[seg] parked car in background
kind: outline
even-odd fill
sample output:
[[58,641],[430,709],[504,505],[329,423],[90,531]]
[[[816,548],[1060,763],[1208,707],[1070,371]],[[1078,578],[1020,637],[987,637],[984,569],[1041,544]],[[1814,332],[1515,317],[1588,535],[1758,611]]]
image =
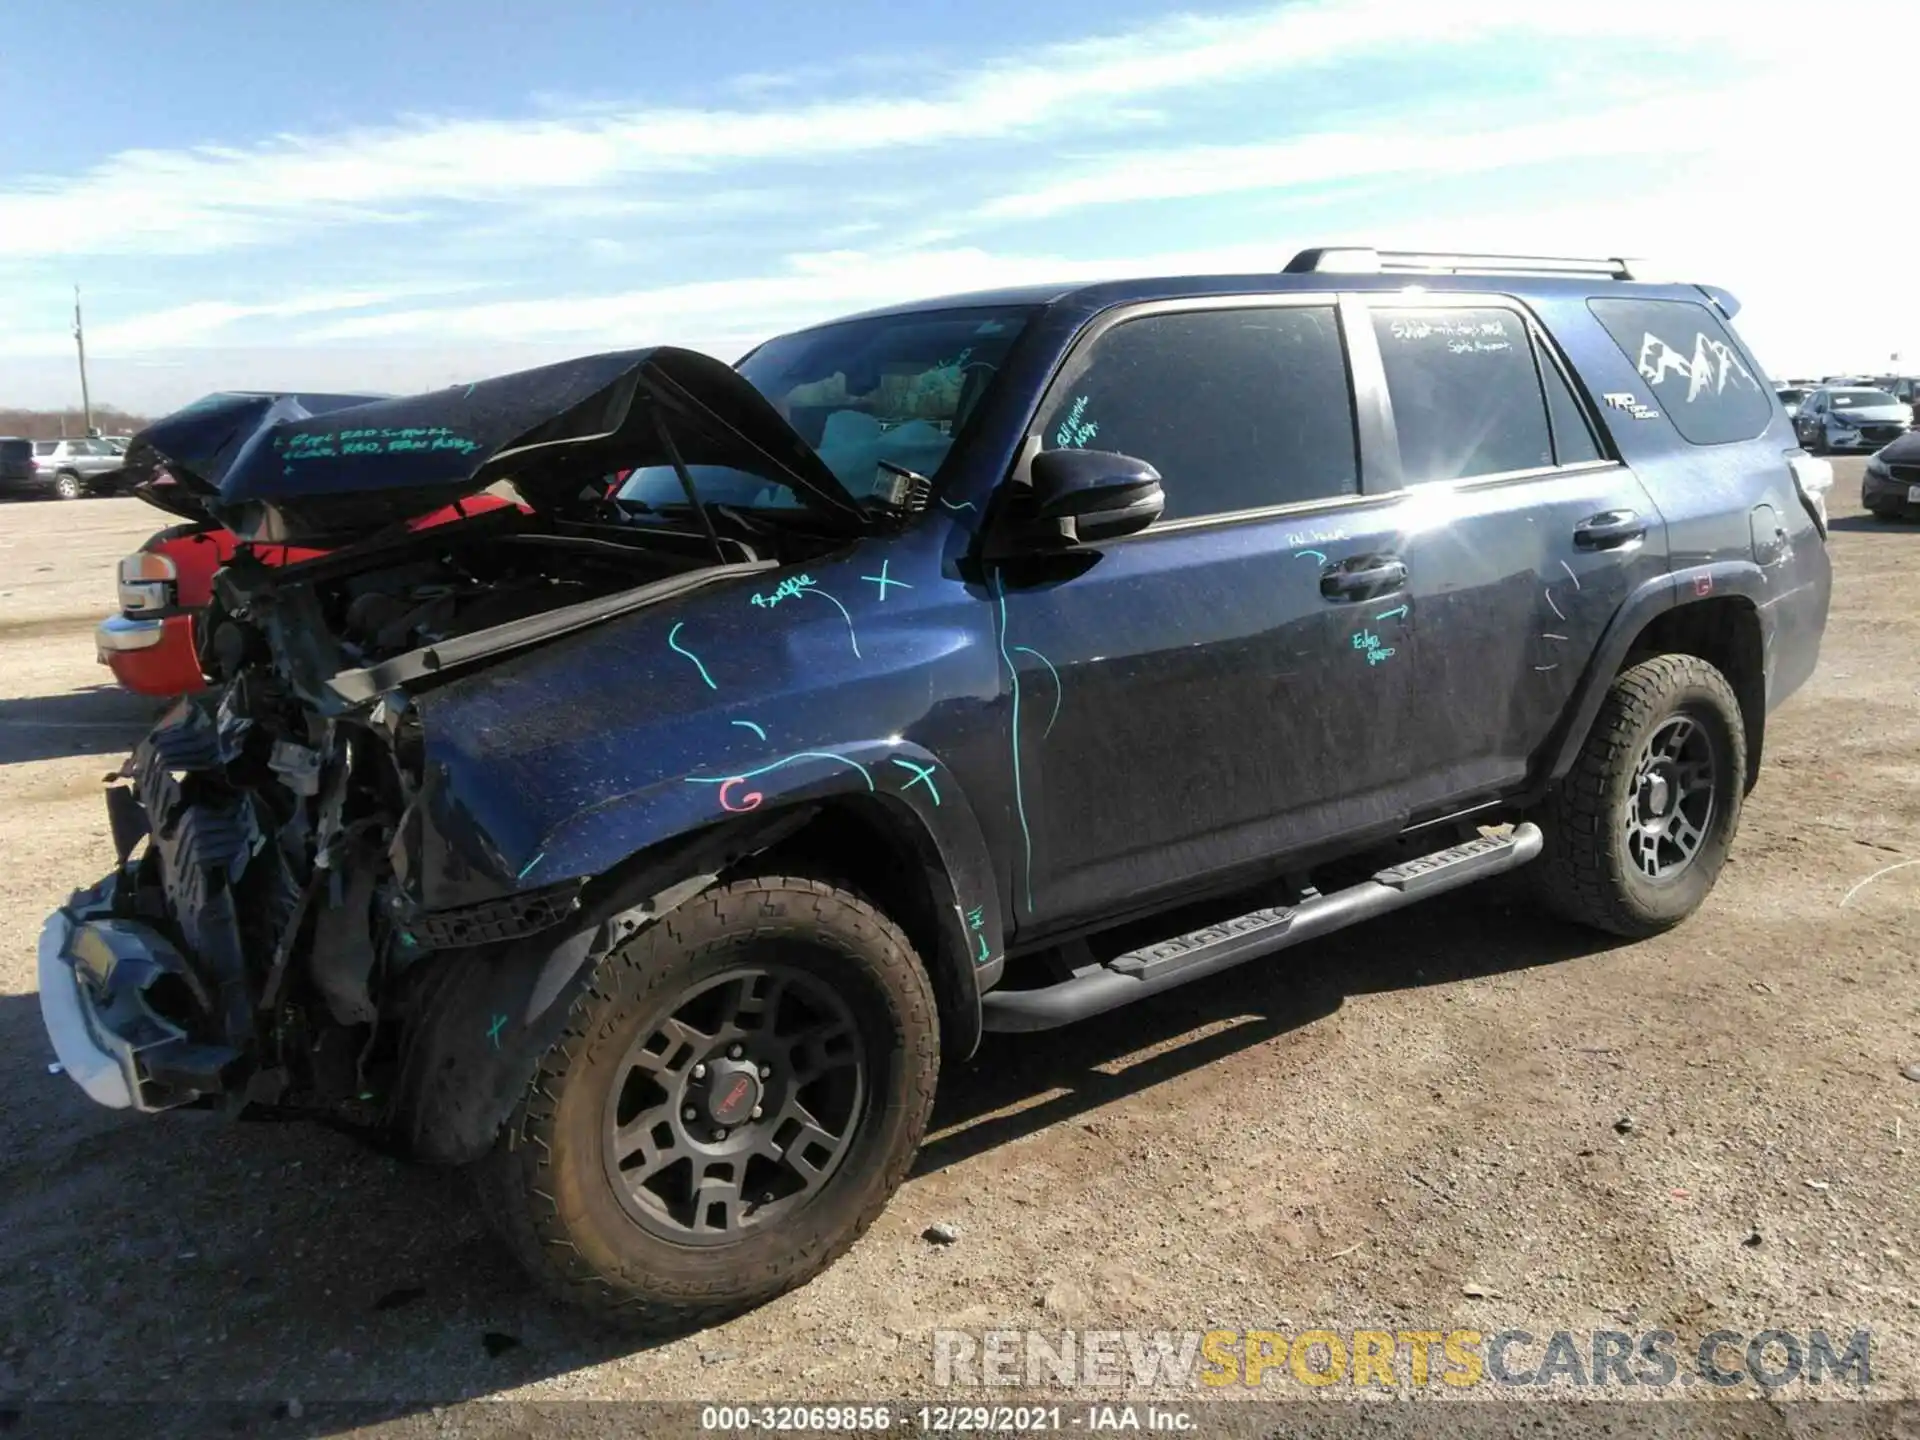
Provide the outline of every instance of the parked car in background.
[[39,487],[39,473],[34,457],[34,443],[29,439],[21,437],[0,437],[0,495],[35,492]]
[[112,449],[115,454],[122,455],[126,453],[132,437],[124,435],[107,435],[97,437]]
[[63,499],[77,499],[89,494],[118,492],[120,486],[103,478],[118,473],[125,458],[103,441],[95,439],[34,440],[33,455],[40,487]]
[[1785,386],[1776,386],[1776,393],[1790,419],[1797,417],[1800,406],[1808,393],[1807,389],[1801,387]]
[[1912,409],[1881,389],[1848,386],[1844,387],[1820,387],[1804,400],[1793,424],[1802,444],[1816,454],[1836,450],[1874,451],[1909,432],[1913,421]]
[[1862,506],[1880,520],[1920,519],[1920,432],[1909,432],[1870,457],[1863,472],[1861,499]]
[[[213,577],[235,556],[240,543],[232,531],[206,519],[160,530],[119,564],[117,572],[119,610],[96,629],[96,661],[107,666],[119,684],[134,693],[167,698],[199,691],[208,683],[203,655],[206,612],[213,599]],[[480,494],[413,520],[408,527],[417,531],[512,504],[500,497]],[[261,564],[277,567],[321,557],[329,552],[323,547],[253,543],[247,552]]]
[[1920,422],[1920,377],[1888,376],[1876,382],[1876,388],[1883,389],[1897,400],[1909,407],[1915,422]]
[[[200,654],[199,622],[212,597],[213,576],[234,555],[238,542],[232,532],[209,521],[169,527],[153,535],[135,553],[120,562],[117,572],[119,612],[102,622],[96,632],[96,659],[109,667],[119,685],[140,694],[168,697],[197,692],[207,685]],[[266,564],[278,565],[326,554],[322,549],[262,545],[253,552]]]

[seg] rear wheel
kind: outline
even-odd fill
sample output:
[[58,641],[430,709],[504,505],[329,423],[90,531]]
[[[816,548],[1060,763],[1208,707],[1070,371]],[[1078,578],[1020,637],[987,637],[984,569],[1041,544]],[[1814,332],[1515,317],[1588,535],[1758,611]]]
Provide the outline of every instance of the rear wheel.
[[567,1030],[543,1060],[503,1137],[479,1171],[482,1198],[494,1224],[534,1277],[554,1295],[646,1330],[681,1330],[709,1324],[802,1284],[844,1252],[875,1218],[904,1177],[926,1127],[938,1069],[938,1022],[929,979],[900,929],[864,900],[817,880],[767,877],[737,882],[695,899],[606,958],[574,1007]]
[[1616,678],[1570,773],[1544,806],[1545,852],[1533,868],[1537,885],[1550,908],[1571,920],[1624,936],[1640,938],[1669,928],[1695,912],[1714,884],[1737,828],[1746,772],[1745,734],[1738,702],[1722,672],[1701,658],[1678,654],[1658,656],[1630,667]]
[[55,482],[55,493],[58,498],[64,500],[76,500],[83,497],[84,489],[80,477],[74,472],[59,472]]

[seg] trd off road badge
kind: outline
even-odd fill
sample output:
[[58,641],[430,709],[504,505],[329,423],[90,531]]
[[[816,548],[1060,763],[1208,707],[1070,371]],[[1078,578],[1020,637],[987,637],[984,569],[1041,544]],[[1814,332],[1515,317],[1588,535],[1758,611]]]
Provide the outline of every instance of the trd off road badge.
[[1627,412],[1633,418],[1639,420],[1657,418],[1659,414],[1658,410],[1641,402],[1636,396],[1629,392],[1616,392],[1604,394],[1604,401],[1611,408]]

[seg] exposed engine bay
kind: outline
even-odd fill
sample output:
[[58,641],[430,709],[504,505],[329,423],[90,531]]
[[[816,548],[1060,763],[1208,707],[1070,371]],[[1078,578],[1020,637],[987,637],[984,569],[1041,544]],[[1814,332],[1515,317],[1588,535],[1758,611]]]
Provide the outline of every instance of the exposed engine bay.
[[[823,554],[897,509],[856,505],[753,389],[724,367],[689,352],[648,351],[503,378],[476,420],[466,395],[307,407],[251,396],[161,422],[135,442],[156,470],[163,464],[243,536],[199,622],[199,651],[214,689],[176,702],[109,782],[115,872],[49,919],[40,968],[50,1031],[80,1037],[61,1056],[95,1100],[153,1110],[198,1103],[298,1113],[391,1129],[407,1094],[455,1084],[423,1021],[458,1009],[464,1045],[542,1047],[519,1021],[538,1013],[562,979],[628,920],[581,910],[590,877],[530,890],[506,885],[436,910],[424,890],[422,797],[426,748],[415,700],[442,683],[527,647],[685,594]],[[724,465],[786,485],[806,503],[757,518],[700,498],[690,465]],[[608,468],[670,465],[688,501],[676,511],[609,498]],[[433,507],[507,480],[525,499],[426,527],[409,523]],[[347,543],[296,565],[267,564],[248,544],[282,539],[289,526]],[[431,423],[451,408],[471,420],[463,430]],[[357,487],[335,494],[329,472]]]
[[[540,619],[639,606],[690,586],[768,567],[741,541],[729,547],[743,558],[725,566],[700,553],[705,536],[641,526],[562,524],[510,509],[277,570],[240,555],[221,575],[207,629],[219,690],[178,702],[123,766],[108,800],[120,865],[106,906],[115,917],[150,928],[167,943],[140,963],[157,968],[125,1003],[150,1008],[152,1045],[142,1054],[140,1107],[158,1109],[223,1093],[250,1103],[338,1111],[383,1098],[403,1049],[391,1023],[408,1010],[406,991],[431,957],[450,948],[535,932],[568,913],[570,896],[523,898],[495,919],[425,914],[416,876],[422,735],[408,696],[459,668],[541,638]],[[381,664],[406,667],[408,682],[370,691]],[[440,654],[458,641],[474,642],[465,656]],[[118,978],[135,985],[137,965]]]

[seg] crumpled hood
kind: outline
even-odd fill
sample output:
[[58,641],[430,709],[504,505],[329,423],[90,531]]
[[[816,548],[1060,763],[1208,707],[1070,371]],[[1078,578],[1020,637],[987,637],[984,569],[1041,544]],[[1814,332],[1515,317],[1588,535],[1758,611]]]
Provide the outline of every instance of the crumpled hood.
[[157,480],[165,470],[208,512],[250,538],[281,540],[344,539],[430,511],[505,479],[537,510],[561,510],[601,491],[595,481],[618,470],[682,462],[733,467],[791,488],[819,514],[851,531],[866,527],[866,515],[816,453],[749,382],[717,359],[673,346],[586,357],[414,396],[217,394],[166,417],[134,437],[125,467],[136,479]]

